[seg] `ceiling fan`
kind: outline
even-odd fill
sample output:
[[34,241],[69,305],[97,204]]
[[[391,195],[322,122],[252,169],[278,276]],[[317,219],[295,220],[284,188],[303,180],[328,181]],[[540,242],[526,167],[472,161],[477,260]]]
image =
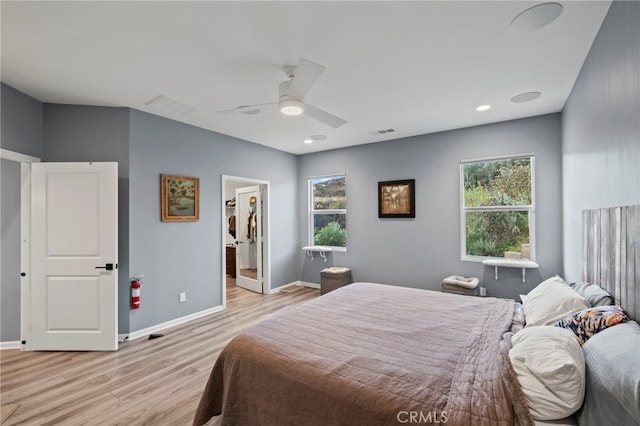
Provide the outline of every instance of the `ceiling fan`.
[[304,114],[314,119],[334,128],[338,128],[348,122],[347,121],[309,104],[304,101],[305,96],[323,72],[325,67],[301,57],[297,66],[285,66],[284,70],[289,79],[279,84],[279,98],[277,102],[264,103],[251,105],[243,105],[235,108],[219,111],[217,113],[228,114],[242,113],[249,114],[255,114],[259,112],[261,107],[271,105],[278,105],[280,112],[286,115],[299,115]]

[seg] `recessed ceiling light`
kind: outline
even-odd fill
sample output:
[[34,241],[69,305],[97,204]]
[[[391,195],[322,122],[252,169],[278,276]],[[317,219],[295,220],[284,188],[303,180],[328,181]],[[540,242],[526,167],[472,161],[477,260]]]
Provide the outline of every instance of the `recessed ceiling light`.
[[533,92],[525,92],[512,97],[510,102],[517,103],[521,103],[531,101],[541,96],[541,93],[536,91],[531,91]]
[[489,110],[491,107],[490,105],[486,104],[485,105],[481,105],[477,107],[476,106],[476,111],[478,111],[480,112]]
[[305,139],[304,142],[306,144],[312,144],[313,142],[313,140],[311,139]]
[[531,31],[539,29],[553,22],[563,11],[563,7],[558,3],[544,3],[532,7],[523,11],[514,18],[511,23],[511,26],[520,30]]

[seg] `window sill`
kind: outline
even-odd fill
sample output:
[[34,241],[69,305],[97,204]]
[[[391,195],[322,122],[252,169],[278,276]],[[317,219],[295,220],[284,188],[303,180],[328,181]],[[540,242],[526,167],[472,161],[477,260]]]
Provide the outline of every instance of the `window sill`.
[[333,248],[328,246],[313,245],[311,246],[306,246],[302,247],[302,250],[310,252],[329,252],[333,251]]
[[318,245],[312,245],[308,246],[303,246],[302,249],[309,257],[312,261],[314,258],[314,253],[319,253],[320,259],[321,257],[325,263],[327,260],[326,253],[334,251],[340,251],[341,248],[337,247],[324,246]]
[[524,284],[526,277],[526,269],[534,269],[539,267],[538,263],[531,260],[525,259],[516,259],[494,258],[490,258],[483,261],[483,265],[490,266],[494,266],[495,272],[495,280],[498,281],[498,267],[521,268],[522,270],[522,281]]
[[[536,268],[540,266],[533,266],[533,264],[538,265],[535,261],[528,259],[511,259],[494,257],[476,256],[461,256],[461,261],[475,262],[484,263],[488,261],[487,265],[491,262],[500,262],[504,261],[505,263],[520,262],[530,262],[532,266],[524,266],[527,268]],[[506,263],[505,265],[497,265],[501,266],[510,267]],[[520,268],[521,266],[511,266],[512,267],[516,267]],[[488,266],[494,266],[493,264]]]
[[332,251],[335,252],[347,252],[347,248],[345,247],[331,247]]
[[482,264],[489,266],[496,266],[518,268],[538,268],[539,266],[536,262],[526,259],[516,259],[494,258],[483,260]]

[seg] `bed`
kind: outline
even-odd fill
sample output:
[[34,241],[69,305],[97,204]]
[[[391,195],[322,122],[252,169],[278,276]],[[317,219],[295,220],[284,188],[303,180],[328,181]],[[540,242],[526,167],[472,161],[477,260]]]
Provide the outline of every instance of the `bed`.
[[194,418],[194,425],[211,424],[252,426],[306,425],[311,426],[421,424],[471,425],[564,425],[596,426],[640,424],[640,326],[637,322],[640,308],[640,205],[584,211],[584,282],[567,283],[560,277],[550,277],[528,293],[523,306],[504,299],[472,297],[370,283],[354,283],[274,316],[234,338],[220,354],[215,363]]
[[221,353],[213,369],[193,422],[200,426],[219,414],[222,425],[383,425],[408,423],[413,419],[423,423],[459,425],[494,425],[533,424],[515,375],[508,361],[510,334],[518,319],[515,302],[503,299],[470,297],[370,283],[355,283],[276,315],[236,337]]

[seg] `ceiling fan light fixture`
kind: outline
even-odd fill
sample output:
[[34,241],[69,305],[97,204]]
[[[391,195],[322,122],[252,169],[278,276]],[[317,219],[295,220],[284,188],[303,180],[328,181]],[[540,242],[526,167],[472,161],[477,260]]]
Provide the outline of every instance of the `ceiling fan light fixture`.
[[297,100],[290,99],[286,100],[280,101],[279,106],[280,112],[285,115],[293,116],[300,115],[304,113],[304,104]]

